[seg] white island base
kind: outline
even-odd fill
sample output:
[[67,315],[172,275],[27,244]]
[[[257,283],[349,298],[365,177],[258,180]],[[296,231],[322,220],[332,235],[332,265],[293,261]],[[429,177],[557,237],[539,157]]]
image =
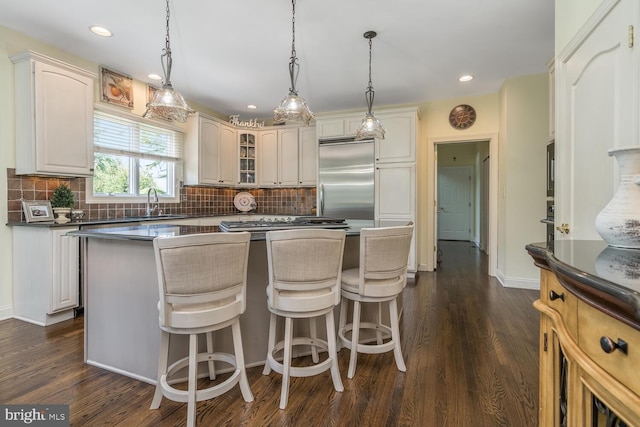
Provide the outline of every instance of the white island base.
[[[121,238],[94,238],[84,234],[85,240],[83,254],[84,260],[85,334],[84,338],[86,363],[153,384],[156,382],[160,335],[157,304],[159,299],[156,268],[152,241]],[[246,312],[240,317],[245,359],[247,367],[263,365],[266,358],[269,320],[266,298],[267,274],[268,270],[265,240],[251,240],[249,258]],[[357,267],[359,252],[359,235],[350,235],[346,240],[343,268]],[[188,337],[172,335],[170,346],[170,363],[187,355]],[[233,352],[230,329],[214,333],[214,351]],[[336,325],[339,311],[336,307]],[[221,365],[222,369],[229,367]]]

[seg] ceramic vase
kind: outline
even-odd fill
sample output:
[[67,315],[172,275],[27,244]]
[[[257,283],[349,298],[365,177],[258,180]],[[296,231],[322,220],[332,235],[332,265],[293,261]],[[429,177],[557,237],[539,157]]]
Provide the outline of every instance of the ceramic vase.
[[620,181],[613,198],[597,216],[595,222],[596,230],[605,241],[611,246],[625,248],[640,248],[640,146],[617,148],[608,150],[609,155],[615,157],[619,165]]

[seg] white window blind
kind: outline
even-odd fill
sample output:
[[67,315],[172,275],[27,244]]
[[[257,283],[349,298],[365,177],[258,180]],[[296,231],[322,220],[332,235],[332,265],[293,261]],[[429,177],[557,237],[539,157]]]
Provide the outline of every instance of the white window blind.
[[182,161],[183,133],[155,126],[96,110],[94,114],[94,148],[96,152],[123,155],[154,160],[180,162]]

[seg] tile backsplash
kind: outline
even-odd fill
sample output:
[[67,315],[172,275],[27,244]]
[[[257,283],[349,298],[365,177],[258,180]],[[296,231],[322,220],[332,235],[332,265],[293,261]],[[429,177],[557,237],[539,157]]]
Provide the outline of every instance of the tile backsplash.
[[[240,212],[235,208],[233,201],[236,194],[245,190],[253,195],[257,205],[256,210],[251,213],[270,215],[309,215],[316,204],[316,188],[217,188],[205,186],[185,186],[180,189],[180,203],[160,203],[159,207],[164,214],[179,214],[193,216],[209,216],[235,214]],[[48,200],[56,187],[63,182],[75,193],[75,209],[85,210],[85,220],[102,220],[145,215],[145,203],[113,203],[87,204],[85,200],[86,178],[71,178],[16,175],[14,168],[8,168],[7,172],[8,198],[8,222],[24,222],[21,200]]]

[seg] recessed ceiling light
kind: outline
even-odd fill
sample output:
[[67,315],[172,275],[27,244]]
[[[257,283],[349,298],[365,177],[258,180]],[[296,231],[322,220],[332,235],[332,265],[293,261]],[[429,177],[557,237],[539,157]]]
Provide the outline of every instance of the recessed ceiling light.
[[251,109],[257,109],[257,106],[253,104],[250,104],[246,106],[248,107],[246,108]]
[[460,83],[461,82],[466,82],[470,81],[474,79],[474,76],[470,75],[464,75],[459,78]]
[[162,80],[162,77],[160,75],[156,74],[148,74],[147,77],[152,80]]
[[99,26],[93,26],[89,27],[90,31],[99,36],[106,37],[111,37],[112,35],[111,31],[106,28]]

